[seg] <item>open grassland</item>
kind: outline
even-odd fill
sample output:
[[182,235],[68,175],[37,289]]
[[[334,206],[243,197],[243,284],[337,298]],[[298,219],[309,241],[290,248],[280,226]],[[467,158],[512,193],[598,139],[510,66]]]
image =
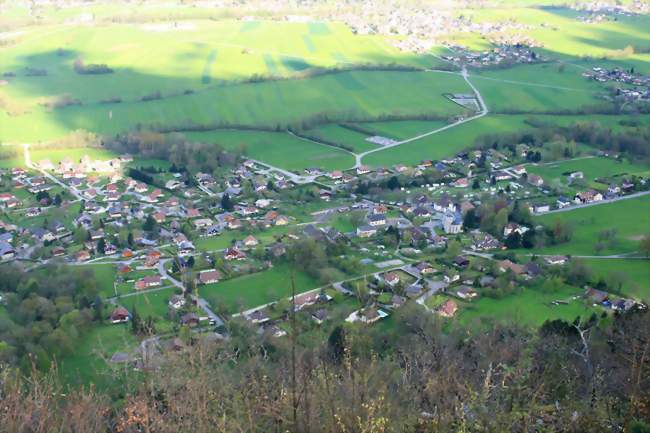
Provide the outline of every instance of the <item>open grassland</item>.
[[540,65],[528,65],[518,66],[504,70],[486,71],[473,75],[472,79],[484,98],[490,110],[497,112],[556,112],[579,109],[584,106],[603,105],[605,101],[597,97],[606,91],[605,87],[593,81],[589,81],[580,75],[580,71],[573,69],[561,69],[555,64],[542,64]]
[[584,181],[592,187],[606,190],[607,184],[597,183],[594,179],[616,176],[629,175],[633,174],[640,175],[646,175],[650,173],[650,167],[642,165],[633,164],[626,161],[618,161],[610,158],[598,157],[586,158],[549,163],[537,165],[527,165],[527,171],[540,176],[549,184],[553,186],[565,186],[569,184],[568,178],[568,174],[573,172],[580,171],[584,174]]
[[[583,294],[580,289],[568,286],[563,286],[553,291],[544,291],[536,289],[524,289],[519,293],[511,294],[499,299],[494,298],[482,297],[470,303],[462,303],[460,307],[459,322],[469,325],[489,321],[496,321],[511,322],[534,327],[540,326],[545,320],[562,319],[572,322],[576,317],[588,318],[595,310],[581,299],[571,301],[571,297]],[[552,305],[551,302],[556,300],[567,301],[567,305]]]
[[209,143],[217,143],[226,149],[243,150],[246,156],[288,170],[298,170],[308,167],[318,167],[328,170],[349,168],[354,165],[354,156],[340,149],[315,143],[292,136],[285,132],[268,132],[222,130],[207,132],[187,133],[186,136],[191,140]]
[[345,145],[351,147],[355,153],[360,153],[377,148],[377,145],[366,141],[368,135],[345,128],[337,124],[329,124],[308,130],[304,133],[327,141]]
[[577,255],[596,255],[595,245],[599,242],[599,233],[614,229],[616,233],[614,244],[604,241],[604,248],[600,253],[604,255],[626,253],[638,250],[640,237],[650,232],[650,195],[641,197],[562,212],[554,214],[544,215],[534,218],[535,222],[551,227],[558,219],[573,226],[574,230],[573,236],[569,243],[546,247],[534,252],[542,254],[557,253]]
[[650,260],[626,259],[582,259],[592,270],[596,279],[602,278],[605,282],[615,280],[621,282],[621,293],[625,296],[630,296],[650,303]]
[[390,166],[401,163],[409,165],[416,164],[425,159],[444,159],[472,146],[478,137],[497,132],[511,132],[520,131],[528,126],[523,122],[530,116],[516,115],[490,115],[479,119],[409,143],[374,153],[363,158],[363,163],[373,166]]
[[370,122],[358,123],[357,126],[375,134],[397,140],[402,140],[417,136],[440,128],[448,124],[446,121],[436,120],[414,120],[410,121],[398,121],[376,122]]
[[155,328],[158,333],[163,333],[171,331],[174,325],[169,319],[168,312],[169,307],[168,302],[171,296],[181,290],[171,287],[127,297],[120,299],[117,302],[127,308],[132,315],[135,309],[142,320],[147,320],[150,315],[153,319]]
[[137,341],[136,337],[131,333],[130,324],[111,325],[107,323],[93,328],[84,335],[80,344],[75,347],[75,352],[71,355],[58,362],[58,368],[65,383],[72,385],[86,385],[92,382],[99,387],[109,387],[115,380],[111,373],[111,366],[108,362],[115,352],[124,352],[128,353],[136,347]]
[[[4,48],[0,63],[0,72],[13,72],[17,74],[2,91],[7,97],[32,107],[43,98],[67,94],[87,104],[118,96],[127,101],[135,100],[156,91],[166,94],[203,89],[223,80],[240,80],[255,76],[287,77],[315,68],[347,67],[359,64],[382,64],[395,63],[416,67],[431,66],[433,57],[420,57],[401,52],[391,46],[380,36],[356,36],[345,25],[334,23],[294,23],[269,21],[245,22],[231,20],[211,21],[204,20],[178,23],[171,22],[120,24],[93,26],[53,26],[33,27],[23,31],[17,43]],[[90,76],[77,74],[72,66],[78,58],[89,64],[106,64],[116,72],[112,74]],[[47,69],[48,75],[44,77],[25,77],[24,68]]]
[[[208,300],[214,309],[220,310],[224,309],[232,314],[287,297],[291,295],[291,268],[287,265],[280,265],[266,271],[247,275],[214,284],[203,286],[199,288],[201,296]],[[295,271],[296,293],[301,293],[318,287],[318,282],[301,271]]]
[[467,93],[468,87],[462,78],[454,74],[394,71],[357,71],[328,74],[312,78],[260,82],[256,83],[215,85],[197,93],[163,98],[146,102],[126,102],[119,104],[99,104],[76,106],[50,110],[40,107],[27,114],[11,116],[4,111],[0,112],[0,141],[11,142],[53,139],[79,128],[98,133],[115,133],[125,131],[138,125],[181,127],[193,124],[212,125],[244,125],[274,127],[301,123],[307,119],[325,116],[332,119],[349,120],[371,119],[384,115],[414,116],[423,114],[442,116],[451,116],[463,113],[464,109],[443,96],[447,92]]

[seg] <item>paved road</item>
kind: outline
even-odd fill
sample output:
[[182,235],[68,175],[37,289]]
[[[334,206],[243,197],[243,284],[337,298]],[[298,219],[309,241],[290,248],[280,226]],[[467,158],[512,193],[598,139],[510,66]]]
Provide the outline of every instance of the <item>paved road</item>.
[[296,174],[286,170],[269,164],[258,160],[250,159],[250,160],[259,165],[267,168],[266,172],[271,171],[276,171],[282,174],[287,177],[292,181],[297,184],[305,184],[313,182],[317,176],[306,176],[296,175]]
[[561,209],[557,209],[546,212],[534,213],[534,215],[545,215],[558,213],[571,211],[577,209],[584,208],[606,204],[621,201],[635,198],[643,196],[650,194],[650,191],[643,191],[635,193],[629,195],[618,197],[612,199],[589,203],[569,206]]
[[[476,87],[470,82],[467,70],[464,68],[461,73],[462,76],[474,93],[480,106],[481,111],[476,115],[458,121],[437,129],[408,139],[397,142],[361,153],[356,155],[356,163],[354,168],[361,166],[362,158],[370,154],[381,151],[408,143],[433,135],[463,124],[483,117],[489,113],[489,111],[482,96]],[[431,72],[442,72],[440,71],[428,71]]]
[[52,175],[46,171],[39,168],[32,163],[29,151],[29,144],[24,144],[24,153],[25,163],[28,168],[39,171],[40,173],[51,181],[57,184],[68,191],[79,200],[84,200],[81,194],[75,189],[62,182]]

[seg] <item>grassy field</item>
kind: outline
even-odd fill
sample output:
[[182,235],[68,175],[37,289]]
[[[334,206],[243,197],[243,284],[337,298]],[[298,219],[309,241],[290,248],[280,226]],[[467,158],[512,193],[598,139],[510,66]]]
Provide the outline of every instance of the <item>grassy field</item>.
[[113,264],[93,264],[80,266],[74,268],[81,272],[86,271],[90,271],[94,274],[94,278],[97,284],[100,296],[106,298],[114,296],[115,294],[113,283],[116,277],[116,266]]
[[377,148],[377,145],[366,141],[368,135],[345,128],[337,124],[330,124],[321,126],[305,131],[310,136],[314,136],[326,140],[342,144],[351,147],[354,153],[360,153]]
[[363,159],[363,163],[373,166],[389,166],[401,163],[409,165],[416,164],[425,159],[441,159],[454,155],[464,149],[471,147],[474,143],[475,139],[483,135],[499,132],[512,132],[521,130],[527,127],[524,122],[529,116],[517,115],[508,116],[504,115],[490,115],[479,119],[409,143],[396,147],[371,154]]
[[553,214],[539,216],[534,218],[536,223],[552,226],[557,219],[573,225],[574,231],[571,241],[567,243],[543,248],[534,252],[542,254],[557,253],[577,255],[595,255],[595,246],[598,241],[598,234],[604,230],[615,229],[617,233],[615,246],[607,244],[600,254],[616,254],[625,253],[637,250],[640,237],[650,232],[650,196],[646,196]]
[[[193,123],[206,124],[249,125],[273,127],[291,124],[300,124],[303,120],[322,115],[337,119],[367,119],[389,114],[410,115],[425,114],[447,116],[462,113],[464,109],[443,97],[446,92],[468,92],[468,87],[461,77],[456,75],[419,72],[356,71],[323,75],[308,79],[279,80],[244,84],[217,84],[191,94],[179,93],[148,102],[130,101],[119,104],[88,104],[50,110],[43,107],[35,107],[28,113],[12,116],[0,110],[0,141],[17,142],[54,139],[74,130],[81,129],[104,134],[116,133],[141,125],[182,126]],[[392,88],[392,93],[385,92],[385,88]],[[34,89],[35,95],[40,93],[40,89]],[[48,87],[44,81],[41,86]]]
[[115,352],[124,352],[129,353],[137,345],[137,339],[132,333],[128,324],[121,325],[103,324],[91,329],[82,339],[81,343],[76,346],[75,353],[58,362],[58,367],[64,382],[70,385],[76,385],[93,383],[100,388],[109,387],[115,379],[110,373],[111,369],[107,362]]
[[637,298],[650,303],[650,261],[645,260],[627,259],[582,259],[592,270],[596,278],[602,278],[606,281],[610,278],[620,278],[623,283],[621,291],[623,295]]
[[583,172],[585,182],[589,183],[591,187],[602,189],[607,186],[593,181],[597,178],[601,178],[619,175],[640,174],[646,174],[650,173],[650,168],[646,166],[638,165],[625,161],[619,162],[613,159],[601,157],[563,161],[539,165],[527,165],[527,172],[541,176],[550,185],[557,185],[559,186],[568,185],[567,174],[572,172],[579,171]]
[[[200,287],[200,294],[208,300],[214,308],[218,309],[222,306],[231,314],[271,302],[276,301],[281,298],[291,296],[291,270],[288,265],[280,265],[266,271],[247,275],[215,284]],[[299,271],[295,271],[296,292],[300,293],[318,287],[318,283],[314,279]]]
[[447,125],[446,121],[432,120],[423,121],[417,120],[411,121],[398,121],[376,122],[370,122],[358,123],[357,126],[373,132],[375,135],[379,135],[398,140],[402,140],[417,136],[427,132],[435,130]]
[[135,307],[139,316],[145,321],[151,315],[154,319],[154,324],[157,332],[162,333],[171,331],[173,327],[173,323],[168,318],[168,302],[170,297],[180,290],[174,287],[167,288],[148,293],[143,293],[138,295],[122,298],[117,302],[126,307],[132,314]]
[[589,81],[580,75],[581,71],[573,69],[566,69],[560,73],[557,64],[520,65],[506,70],[487,71],[472,75],[473,83],[477,86],[490,110],[498,112],[510,112],[514,111],[533,112],[554,112],[580,108],[605,103],[597,96],[605,91],[605,87],[593,81]]
[[[540,290],[524,289],[521,293],[509,295],[499,299],[482,297],[470,303],[461,303],[458,319],[461,323],[469,325],[486,319],[498,321],[510,321],[529,326],[540,326],[545,320],[560,319],[572,321],[579,316],[585,318],[591,315],[595,310],[589,305],[580,300],[568,300],[573,296],[583,294],[579,288],[564,286],[553,292],[544,292]],[[570,302],[566,305],[551,305],[553,300],[565,300]]]
[[244,149],[244,153],[249,157],[288,170],[299,170],[309,167],[319,167],[326,170],[343,169],[348,168],[354,165],[354,157],[343,150],[303,140],[283,132],[229,131],[187,133],[186,136],[191,140],[218,144],[227,149],[239,150]]

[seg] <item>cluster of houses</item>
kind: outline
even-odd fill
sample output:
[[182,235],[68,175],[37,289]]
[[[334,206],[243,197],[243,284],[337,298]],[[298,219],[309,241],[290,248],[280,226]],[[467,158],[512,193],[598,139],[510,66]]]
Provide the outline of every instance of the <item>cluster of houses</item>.
[[531,38],[513,40],[508,39],[506,40],[499,39],[497,47],[480,52],[475,52],[456,45],[449,45],[448,48],[454,54],[442,56],[444,59],[459,65],[466,65],[478,68],[506,64],[526,64],[537,63],[546,61],[545,58],[532,49],[536,44]]
[[616,96],[631,101],[650,101],[650,76],[636,73],[632,70],[627,70],[617,67],[610,69],[599,67],[593,67],[592,69],[582,73],[583,77],[599,82],[604,83],[611,82],[625,85],[616,88]]

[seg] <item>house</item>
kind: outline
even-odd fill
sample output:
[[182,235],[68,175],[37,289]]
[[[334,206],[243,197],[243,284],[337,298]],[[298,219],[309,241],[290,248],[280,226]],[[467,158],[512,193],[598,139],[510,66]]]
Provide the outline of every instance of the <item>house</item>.
[[201,216],[201,214],[199,210],[195,208],[188,208],[187,210],[186,208],[185,214],[186,218],[191,218],[189,219],[196,218],[197,218]]
[[368,216],[368,224],[371,226],[376,227],[386,225],[386,219],[384,215],[382,214],[372,214]]
[[116,307],[110,315],[110,319],[111,323],[116,324],[123,323],[127,322],[130,318],[130,314],[127,309],[121,306]]
[[459,213],[455,212],[453,213],[446,213],[442,219],[444,232],[448,234],[456,234],[462,232],[462,228],[463,222],[462,217]]
[[458,309],[457,303],[450,299],[440,305],[436,311],[439,315],[443,317],[450,318],[454,316]]
[[238,249],[233,247],[234,248],[227,248],[224,253],[224,258],[227,260],[235,260],[239,261],[247,259],[246,258],[246,254]]
[[398,274],[393,272],[389,272],[384,275],[384,280],[390,287],[395,286],[398,282],[399,284],[400,279]]
[[200,230],[200,229],[212,226],[214,224],[212,220],[209,218],[200,218],[202,219],[197,219],[192,222],[193,226],[194,225],[195,229]]
[[374,236],[377,232],[377,228],[367,225],[365,226],[361,226],[357,228],[356,233],[358,237],[362,238],[366,238]]
[[15,255],[15,251],[13,247],[8,243],[2,242],[0,242],[0,260],[4,261],[12,259]]
[[501,272],[507,272],[508,270],[512,271],[514,275],[520,275],[524,274],[524,267],[511,261],[506,259],[502,261],[498,262],[498,267]]
[[320,309],[318,310],[312,314],[312,317],[315,322],[320,325],[321,324],[328,318],[329,314],[327,310],[325,309]]
[[333,180],[338,180],[342,178],[343,176],[343,175],[342,171],[337,170],[330,172],[329,177]]
[[355,322],[359,321],[365,324],[371,324],[376,322],[379,320],[388,316],[388,314],[382,310],[375,307],[370,307],[365,309],[356,311],[351,314],[346,318],[346,322]]
[[529,262],[524,265],[524,270],[525,272],[528,276],[533,278],[538,276],[542,274],[542,270],[538,264],[534,262]]
[[243,243],[245,246],[250,248],[253,247],[257,246],[259,243],[259,242],[254,236],[250,235],[244,239]]
[[186,326],[193,327],[198,326],[199,322],[199,316],[195,313],[190,312],[183,315],[180,320],[181,324]]
[[429,263],[425,262],[419,262],[415,267],[421,275],[426,275],[431,274],[435,272],[435,270]]
[[146,276],[139,280],[135,284],[135,290],[143,290],[148,288],[160,286],[161,284],[161,279],[160,275],[149,275],[151,276]]
[[565,196],[561,196],[557,199],[556,204],[559,209],[565,208],[571,204],[571,201],[567,198]]
[[183,296],[179,295],[173,295],[170,299],[168,303],[169,306],[175,309],[179,309],[186,305],[186,300]]
[[153,250],[147,253],[144,264],[145,267],[150,268],[157,266],[161,256],[161,252]]
[[457,255],[453,260],[454,265],[461,268],[467,267],[470,263],[469,259],[466,256],[462,255]]
[[217,283],[221,278],[221,274],[218,270],[214,269],[207,269],[209,270],[204,270],[199,273],[198,280],[199,284],[210,284]]
[[256,324],[262,324],[267,322],[271,319],[270,318],[266,312],[265,310],[261,309],[260,310],[256,310],[246,315],[246,319],[250,321],[251,323]]
[[298,311],[304,308],[315,304],[319,302],[329,302],[332,298],[328,295],[321,293],[312,291],[304,294],[298,295],[294,298],[294,302],[296,311]]
[[361,175],[370,173],[371,170],[370,167],[369,167],[365,165],[360,165],[362,166],[357,167],[357,171],[356,169],[357,175]]
[[533,212],[536,213],[542,213],[549,212],[550,210],[550,205],[546,204],[538,204],[533,207]]
[[405,290],[405,295],[409,298],[415,298],[419,296],[422,292],[424,287],[420,284],[410,284]]
[[470,300],[475,298],[478,294],[474,289],[468,286],[464,285],[461,285],[456,291],[456,295],[462,299],[466,300]]
[[540,187],[544,185],[544,181],[540,176],[533,174],[529,174],[527,179],[528,183],[529,183],[534,186]]
[[606,292],[602,291],[592,288],[588,288],[585,292],[585,296],[591,300],[594,304],[601,304],[609,299],[609,294]]
[[574,202],[578,204],[585,203],[599,202],[603,200],[603,196],[600,192],[593,190],[582,192],[577,193],[574,198]]
[[407,299],[404,297],[396,294],[392,296],[391,301],[391,306],[394,308],[399,308],[404,305]]
[[165,221],[166,215],[164,212],[160,211],[153,214],[153,219],[159,224],[163,223]]
[[548,256],[544,258],[544,260],[547,264],[552,265],[562,265],[566,263],[568,259],[566,256],[559,255],[555,255],[553,256]]
[[504,227],[503,236],[507,238],[510,234],[515,232],[519,234],[520,235],[522,235],[529,230],[529,228],[524,226],[520,226],[519,224],[515,223],[509,223]]
[[75,256],[77,262],[81,262],[89,260],[91,257],[90,252],[86,250],[80,250]]

